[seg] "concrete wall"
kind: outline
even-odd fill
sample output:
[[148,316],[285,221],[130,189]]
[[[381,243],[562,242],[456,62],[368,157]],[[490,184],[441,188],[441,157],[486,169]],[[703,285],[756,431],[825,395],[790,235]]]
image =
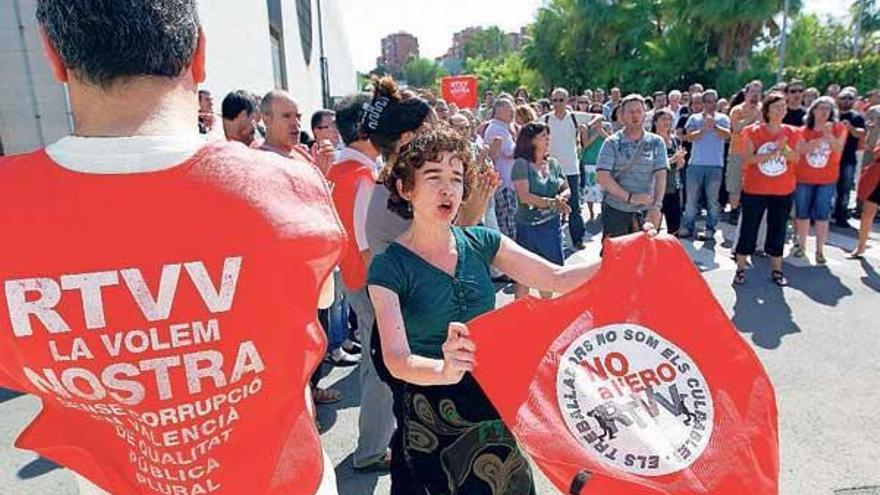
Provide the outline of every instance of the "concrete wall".
[[[20,153],[36,149],[73,132],[64,87],[54,81],[41,49],[35,17],[36,0],[0,0],[0,141],[6,154]],[[231,90],[242,89],[262,94],[274,88],[274,84],[266,0],[199,0],[199,12],[207,40],[207,78],[203,86],[214,94],[215,110],[218,114],[223,96]],[[313,50],[310,64],[306,65],[301,47],[295,0],[282,0],[282,8],[288,88],[300,102],[306,128],[309,115],[322,106],[318,33],[317,0],[312,0]],[[325,49],[329,67],[331,95],[340,96],[356,90],[356,73],[349,49],[347,37],[335,4],[332,0],[323,0]],[[17,4],[24,27],[20,33],[15,8]]]
[[65,90],[63,86],[55,82],[42,51],[35,18],[36,0],[2,0],[0,4],[0,132],[4,153],[9,154],[32,150],[70,133],[71,127]]

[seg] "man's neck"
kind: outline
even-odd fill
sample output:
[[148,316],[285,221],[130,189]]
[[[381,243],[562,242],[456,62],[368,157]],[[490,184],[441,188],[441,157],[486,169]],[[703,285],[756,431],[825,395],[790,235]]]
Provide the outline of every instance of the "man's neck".
[[283,153],[288,154],[292,152],[294,145],[290,145],[285,141],[280,141],[275,139],[267,134],[264,145]]
[[643,125],[632,127],[628,126],[624,127],[624,136],[631,141],[635,141],[641,139],[645,132]]
[[801,107],[803,106],[795,104],[797,105],[788,105],[788,110],[797,110],[803,108]]
[[567,111],[565,108],[561,108],[563,109],[556,109],[554,110],[554,114],[556,117],[561,119],[562,118],[566,115]]
[[145,135],[170,135],[179,136],[197,133],[198,104],[194,85],[181,79],[172,80],[150,77],[131,81],[120,82],[106,91],[77,81],[68,85],[76,135],[84,137],[123,137]]

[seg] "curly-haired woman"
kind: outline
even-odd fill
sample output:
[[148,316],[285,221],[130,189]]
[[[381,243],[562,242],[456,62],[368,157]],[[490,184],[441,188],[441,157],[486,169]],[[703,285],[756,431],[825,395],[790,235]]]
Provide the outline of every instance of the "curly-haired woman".
[[[395,452],[403,451],[403,469],[392,469],[392,493],[491,495],[497,486],[507,486],[505,494],[522,495],[535,493],[531,471],[510,432],[473,378],[475,344],[470,340],[466,322],[495,308],[495,295],[489,268],[493,266],[531,287],[554,292],[567,292],[591,278],[598,264],[555,265],[528,251],[497,231],[480,227],[457,227],[453,221],[461,204],[468,197],[472,155],[467,141],[444,125],[421,132],[403,149],[384,183],[391,193],[387,208],[412,221],[408,229],[371,262],[367,283],[376,312],[384,364],[400,385],[394,387],[399,433]],[[407,482],[406,492],[399,487]]]

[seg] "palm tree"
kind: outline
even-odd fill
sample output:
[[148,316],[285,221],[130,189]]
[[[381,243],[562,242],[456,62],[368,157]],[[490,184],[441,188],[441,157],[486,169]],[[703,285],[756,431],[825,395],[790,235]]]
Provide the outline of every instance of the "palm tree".
[[[773,18],[783,11],[784,0],[679,0],[677,8],[682,9],[683,17],[693,26],[704,34],[712,46],[717,48],[718,62],[724,66],[734,65],[737,74],[744,72],[748,67],[754,45],[766,30],[773,34],[778,33],[780,29]],[[795,15],[801,8],[802,0],[790,0],[790,13]]]

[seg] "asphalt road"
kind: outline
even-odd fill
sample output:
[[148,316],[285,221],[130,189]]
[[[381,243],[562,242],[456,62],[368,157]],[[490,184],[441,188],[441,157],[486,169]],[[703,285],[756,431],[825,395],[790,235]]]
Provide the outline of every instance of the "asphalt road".
[[[782,495],[880,495],[880,390],[877,385],[880,374],[880,257],[880,231],[874,228],[873,247],[863,261],[845,260],[845,253],[855,245],[854,231],[834,231],[826,253],[829,259],[827,266],[814,265],[812,244],[807,245],[808,260],[786,258],[786,272],[791,285],[781,290],[769,281],[768,259],[758,257],[744,287],[731,287],[734,265],[730,257],[732,228],[727,225],[715,244],[693,241],[683,243],[716,296],[747,342],[753,346],[775,385],[779,405]],[[34,415],[40,404],[33,396],[18,396],[0,389],[0,495],[76,495],[71,473],[31,454],[11,448],[15,437]],[[345,398],[340,403],[319,408],[319,420],[330,428],[323,435],[324,444],[335,466],[341,495],[383,495],[389,493],[389,477],[353,473],[350,457],[356,442],[359,389],[356,368],[334,368],[321,383],[342,390]],[[587,249],[574,255],[572,259],[596,257],[599,247],[597,225],[589,224],[593,237]],[[558,494],[538,472],[540,494]],[[498,294],[499,305],[508,303],[513,297],[503,289]]]

